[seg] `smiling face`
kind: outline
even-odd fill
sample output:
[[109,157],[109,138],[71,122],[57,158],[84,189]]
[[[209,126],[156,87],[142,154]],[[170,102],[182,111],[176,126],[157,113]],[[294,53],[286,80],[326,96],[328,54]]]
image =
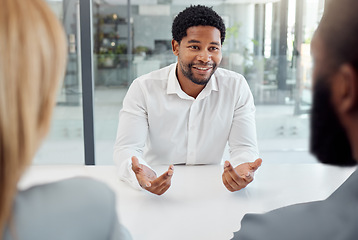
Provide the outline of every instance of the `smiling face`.
[[180,83],[182,84],[188,81],[198,85],[206,85],[208,82],[220,63],[222,58],[220,32],[217,28],[209,26],[195,26],[187,29],[187,35],[181,40],[180,44],[174,40],[172,42],[173,48],[173,52],[178,58],[178,64],[177,75]]

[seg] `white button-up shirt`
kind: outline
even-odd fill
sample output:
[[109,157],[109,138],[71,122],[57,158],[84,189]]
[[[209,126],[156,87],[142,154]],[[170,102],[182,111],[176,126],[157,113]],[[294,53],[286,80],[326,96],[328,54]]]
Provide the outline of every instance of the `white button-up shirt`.
[[219,68],[215,72],[205,87],[196,98],[187,95],[181,88],[176,75],[176,63],[166,67],[142,76],[133,81],[123,101],[123,107],[120,112],[117,136],[114,148],[114,161],[118,167],[120,178],[139,188],[139,184],[131,168],[131,157],[135,156],[139,159],[140,163],[148,166],[156,164],[185,164],[189,165],[200,164],[221,164],[225,147],[228,142],[230,156],[230,160],[233,166],[244,162],[253,161],[258,158],[258,152],[256,136],[255,113],[255,108],[252,94],[244,77],[237,73]]

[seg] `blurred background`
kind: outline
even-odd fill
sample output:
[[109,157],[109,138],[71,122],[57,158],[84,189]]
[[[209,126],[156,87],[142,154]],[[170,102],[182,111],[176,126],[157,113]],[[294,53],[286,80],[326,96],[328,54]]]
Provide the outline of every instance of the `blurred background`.
[[[260,155],[266,163],[316,163],[315,159],[309,154],[309,115],[311,104],[311,73],[312,65],[310,53],[310,41],[323,13],[327,0],[156,0],[46,0],[63,24],[69,41],[69,56],[65,79],[59,93],[50,134],[45,141],[35,159],[34,164],[84,164],[87,158],[95,159],[95,164],[100,165],[113,164],[112,156],[118,121],[118,114],[122,106],[122,101],[131,82],[138,76],[168,65],[177,61],[171,50],[171,25],[175,16],[187,6],[199,4],[210,6],[224,19],[227,29],[227,35],[223,47],[223,58],[221,67],[235,71],[245,76],[253,94],[257,110],[256,115],[257,133]],[[91,18],[91,39],[82,39],[92,46],[93,56],[91,61],[92,69],[83,66],[81,39],[81,30],[87,22],[80,22],[80,16],[84,13],[81,4],[89,5],[88,12]],[[83,96],[88,91],[93,91],[93,114],[84,114]],[[87,134],[83,124],[87,121],[93,122],[93,135]],[[94,80],[81,78],[84,71],[91,71]],[[82,86],[85,81],[90,81],[94,89],[87,90]],[[90,152],[85,154],[85,142],[93,142]]]

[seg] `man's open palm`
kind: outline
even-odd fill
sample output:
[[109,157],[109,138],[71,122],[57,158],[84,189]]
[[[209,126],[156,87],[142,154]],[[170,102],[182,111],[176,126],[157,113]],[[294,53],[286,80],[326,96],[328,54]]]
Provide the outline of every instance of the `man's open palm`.
[[173,175],[174,170],[174,166],[170,165],[167,171],[163,174],[157,178],[155,172],[148,167],[139,163],[137,157],[133,156],[132,159],[132,169],[136,175],[136,177],[140,186],[150,192],[159,195],[161,195],[167,191],[171,185],[171,179]]
[[224,167],[224,171],[222,175],[222,179],[224,184],[229,191],[234,192],[246,187],[249,183],[253,181],[254,172],[261,166],[262,162],[261,158],[259,158],[253,162],[250,162],[241,164],[234,168],[229,161],[225,161]]

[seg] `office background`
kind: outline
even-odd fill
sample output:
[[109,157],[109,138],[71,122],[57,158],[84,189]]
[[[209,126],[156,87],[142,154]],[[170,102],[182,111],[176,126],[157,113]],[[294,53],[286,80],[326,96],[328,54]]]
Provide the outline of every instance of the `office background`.
[[221,67],[236,71],[245,76],[253,93],[257,110],[256,115],[257,133],[260,155],[266,163],[312,163],[316,161],[309,153],[309,112],[311,104],[311,70],[312,66],[309,43],[321,17],[327,0],[158,0],[47,0],[52,9],[63,23],[69,42],[69,55],[66,75],[58,96],[50,133],[35,158],[34,164],[89,164],[104,165],[113,164],[112,156],[118,121],[118,114],[128,87],[136,77],[177,61],[171,51],[171,24],[175,15],[191,4],[201,4],[210,6],[223,17],[227,27],[227,35],[223,48],[223,58]]

